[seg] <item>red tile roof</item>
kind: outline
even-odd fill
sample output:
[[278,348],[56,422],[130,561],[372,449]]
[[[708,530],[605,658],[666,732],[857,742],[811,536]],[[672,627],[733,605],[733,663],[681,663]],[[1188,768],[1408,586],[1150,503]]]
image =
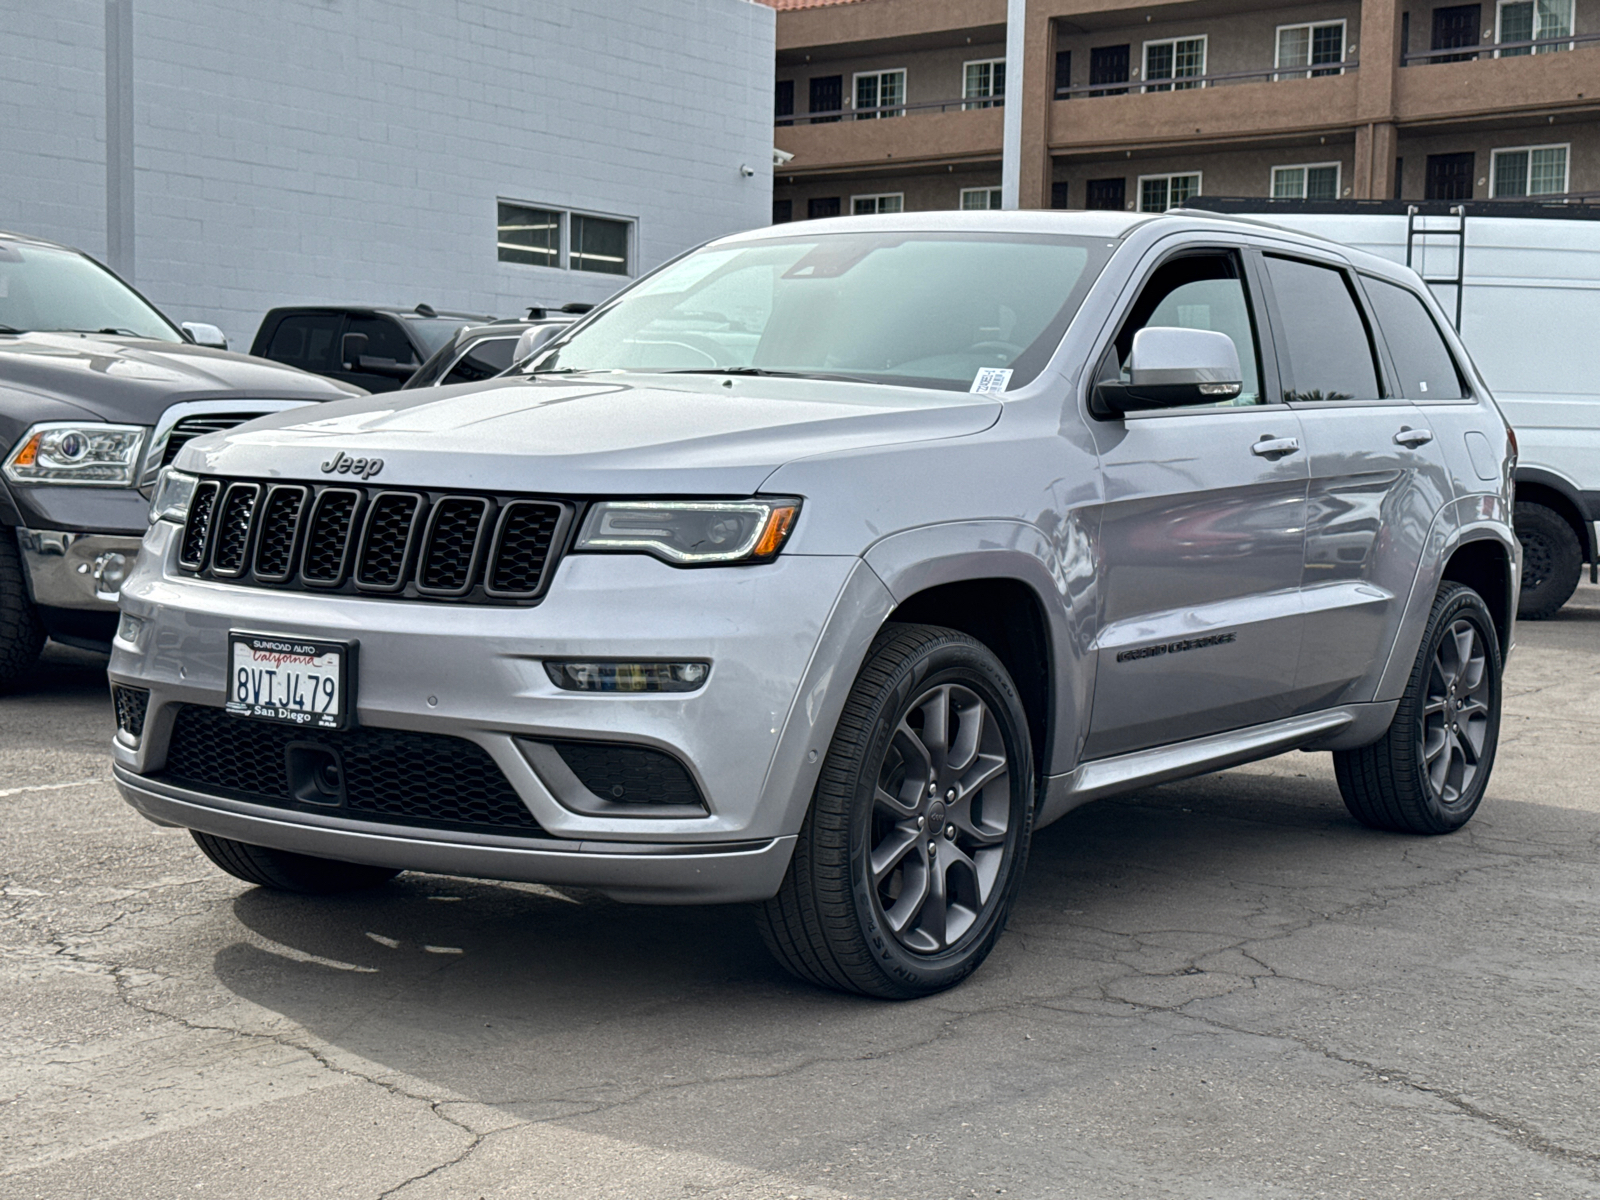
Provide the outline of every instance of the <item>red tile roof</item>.
[[843,4],[864,2],[864,0],[756,0],[779,11],[804,9]]

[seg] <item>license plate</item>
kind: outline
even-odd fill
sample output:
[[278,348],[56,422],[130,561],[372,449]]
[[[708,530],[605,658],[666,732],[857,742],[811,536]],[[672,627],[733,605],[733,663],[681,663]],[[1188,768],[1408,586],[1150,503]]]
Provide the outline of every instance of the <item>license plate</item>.
[[285,723],[309,729],[341,729],[347,724],[351,645],[284,636],[231,633],[229,691],[225,709],[233,715]]

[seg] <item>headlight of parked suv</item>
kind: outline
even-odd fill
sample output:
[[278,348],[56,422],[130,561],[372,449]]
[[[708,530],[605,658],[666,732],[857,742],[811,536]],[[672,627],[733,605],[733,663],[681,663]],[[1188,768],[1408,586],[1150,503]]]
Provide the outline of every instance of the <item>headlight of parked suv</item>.
[[610,501],[595,504],[586,515],[574,549],[579,550],[648,553],[673,565],[707,565],[770,560],[778,554],[793,527],[801,502],[795,499],[756,499],[741,501]]
[[198,482],[197,477],[166,467],[161,470],[154,488],[149,518],[152,523],[163,519],[181,524],[187,520],[191,500]]
[[144,427],[85,422],[51,422],[33,425],[13,449],[4,464],[4,474],[13,483],[24,485],[42,483],[126,487],[133,487],[141,450],[148,431]]

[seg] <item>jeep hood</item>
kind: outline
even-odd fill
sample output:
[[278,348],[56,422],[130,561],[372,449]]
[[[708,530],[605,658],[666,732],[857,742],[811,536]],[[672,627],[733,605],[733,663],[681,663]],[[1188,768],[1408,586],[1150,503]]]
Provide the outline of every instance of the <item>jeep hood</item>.
[[321,464],[353,459],[382,460],[371,481],[392,486],[443,487],[574,495],[751,494],[779,465],[805,457],[977,433],[995,423],[1002,405],[990,395],[821,380],[715,376],[595,374],[574,379],[509,378],[447,388],[388,393],[311,410],[289,411],[186,444],[175,465],[188,471],[260,478],[327,480]]
[[0,336],[0,423],[9,418],[25,426],[33,421],[96,418],[117,423],[152,425],[168,406],[179,401],[234,398],[324,401],[362,395],[360,389],[259,358],[187,344],[94,335],[32,333],[16,337]]

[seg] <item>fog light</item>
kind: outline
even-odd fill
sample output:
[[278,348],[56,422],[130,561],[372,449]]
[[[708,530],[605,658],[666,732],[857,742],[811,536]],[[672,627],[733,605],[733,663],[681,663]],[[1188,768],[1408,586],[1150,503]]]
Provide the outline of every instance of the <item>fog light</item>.
[[643,693],[652,692],[689,692],[699,689],[708,677],[710,664],[702,661],[671,662],[575,661],[545,661],[544,666],[553,683],[566,691]]

